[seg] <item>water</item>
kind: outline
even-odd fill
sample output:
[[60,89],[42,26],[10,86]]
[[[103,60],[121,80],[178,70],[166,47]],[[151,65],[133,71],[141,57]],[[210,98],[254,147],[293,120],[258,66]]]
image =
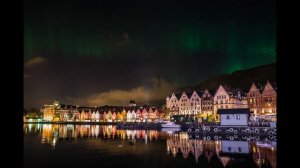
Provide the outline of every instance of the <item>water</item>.
[[103,167],[141,168],[164,167],[168,168],[211,167],[272,167],[276,167],[276,142],[268,141],[232,141],[224,140],[212,141],[197,139],[190,139],[186,132],[161,131],[153,130],[117,130],[115,126],[109,125],[76,125],[38,124],[24,124],[24,167],[28,168],[35,167],[41,168],[44,167],[60,167],[71,168],[84,167]]

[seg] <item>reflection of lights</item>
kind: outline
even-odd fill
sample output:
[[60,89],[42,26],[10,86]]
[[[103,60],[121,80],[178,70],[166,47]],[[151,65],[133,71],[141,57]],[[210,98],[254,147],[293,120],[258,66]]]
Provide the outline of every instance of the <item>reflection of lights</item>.
[[28,124],[29,132],[31,132],[32,124]]

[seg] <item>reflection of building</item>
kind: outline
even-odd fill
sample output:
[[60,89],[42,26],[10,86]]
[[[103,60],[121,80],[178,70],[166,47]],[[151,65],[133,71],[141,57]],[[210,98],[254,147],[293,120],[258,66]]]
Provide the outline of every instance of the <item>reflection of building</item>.
[[173,135],[168,139],[167,140],[167,150],[175,157],[178,152],[182,152],[184,158],[188,158],[189,153],[192,153],[194,157],[195,155],[196,160],[200,155],[204,155],[206,156],[208,160],[210,160],[212,156],[219,152],[220,149],[219,145],[219,141],[207,141],[195,139],[189,139],[186,133],[180,133],[178,134]]
[[[177,153],[181,153],[186,160],[191,153],[195,157],[195,161],[198,163],[200,158],[202,162],[198,164],[200,167],[203,166],[203,158],[206,158],[208,165],[214,165],[218,162],[222,164],[222,167],[229,167],[236,163],[240,163],[241,160],[244,165],[247,164],[251,165],[254,167],[258,166],[262,167],[268,163],[274,168],[276,167],[276,143],[272,142],[266,142],[264,143],[260,142],[238,141],[208,141],[197,139],[189,139],[186,133],[173,134],[168,140],[167,138],[167,151],[175,157],[177,156]],[[269,145],[264,144],[268,143]]]
[[219,108],[218,113],[220,116],[220,124],[223,126],[247,126],[248,124],[248,120],[250,112],[251,111],[247,108],[245,109],[220,109]]
[[257,165],[259,165],[261,168],[263,164],[264,165],[271,164],[271,167],[275,168],[277,165],[276,160],[277,162],[276,151],[276,142],[251,142],[250,151],[253,155],[253,158]]
[[130,140],[135,139],[144,141],[144,143],[148,143],[152,141],[152,140],[156,140],[160,137],[164,137],[166,134],[162,132],[155,130],[117,130],[116,125],[102,125],[104,126],[96,125],[85,125],[61,124],[57,125],[51,124],[45,124],[41,125],[35,124],[24,124],[24,130],[25,134],[27,134],[38,131],[41,131],[41,143],[44,144],[44,143],[49,144],[54,147],[58,141],[63,140],[75,140],[78,138],[90,138],[113,139],[119,139]]
[[249,154],[249,142],[247,141],[221,141],[221,151],[224,153],[228,153]]

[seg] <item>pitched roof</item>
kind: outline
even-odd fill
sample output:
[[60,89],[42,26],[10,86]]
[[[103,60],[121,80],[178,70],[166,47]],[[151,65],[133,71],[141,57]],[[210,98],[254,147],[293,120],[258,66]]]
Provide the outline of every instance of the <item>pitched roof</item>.
[[230,96],[235,97],[237,97],[241,96],[242,97],[246,97],[246,93],[241,89],[237,88],[233,89],[228,89],[226,90],[229,95]]

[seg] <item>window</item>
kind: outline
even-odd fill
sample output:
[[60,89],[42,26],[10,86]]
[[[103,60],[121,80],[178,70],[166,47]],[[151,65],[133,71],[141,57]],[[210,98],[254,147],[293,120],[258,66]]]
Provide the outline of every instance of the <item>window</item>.
[[238,114],[236,117],[237,120],[240,120],[240,116]]
[[241,147],[238,147],[238,152],[242,152],[242,151]]
[[231,151],[231,147],[228,147],[228,151]]
[[228,120],[230,120],[230,116],[228,114],[226,118]]

